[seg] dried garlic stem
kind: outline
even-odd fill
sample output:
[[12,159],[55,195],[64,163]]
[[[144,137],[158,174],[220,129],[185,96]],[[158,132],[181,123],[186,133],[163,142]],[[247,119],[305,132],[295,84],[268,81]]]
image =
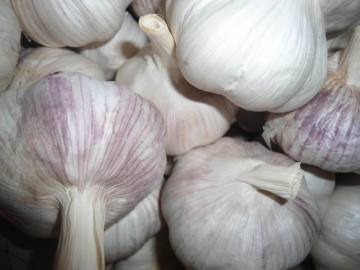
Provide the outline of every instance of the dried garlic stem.
[[59,241],[55,261],[55,265],[54,269],[59,270],[105,270],[104,249],[103,245],[104,239],[105,206],[102,199],[92,191],[86,190],[82,192],[75,190],[70,190],[67,194],[67,200],[64,200],[61,211],[61,228]]
[[153,52],[159,56],[163,62],[164,65],[168,65],[172,60],[175,47],[175,42],[173,37],[165,21],[159,16],[155,14],[147,14],[149,15],[142,16],[139,21],[139,25],[141,29],[150,39]]
[[298,192],[300,188],[304,173],[300,167],[300,163],[296,163],[289,167],[270,164],[261,161],[250,159],[243,161],[243,166],[248,166],[252,169],[246,172],[241,174],[241,179],[237,179],[240,181],[251,185],[261,190],[265,190],[285,199],[292,199],[296,197]]
[[360,71],[359,73],[360,67],[360,27],[356,27],[354,30],[353,35],[348,45],[343,54],[341,61],[340,60],[339,72],[345,77],[348,84],[356,86],[360,86]]

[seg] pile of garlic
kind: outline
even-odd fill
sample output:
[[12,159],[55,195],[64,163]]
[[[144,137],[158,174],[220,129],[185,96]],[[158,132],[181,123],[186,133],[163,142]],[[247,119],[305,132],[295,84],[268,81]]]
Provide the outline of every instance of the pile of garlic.
[[[263,270],[313,269],[320,270],[356,270],[360,268],[359,208],[360,134],[360,5],[358,0],[302,0],[290,1],[268,0],[102,0],[0,0],[0,228],[3,224],[19,235],[20,240],[0,231],[0,248],[9,255],[0,255],[0,265],[13,270],[51,269],[60,270]],[[38,263],[45,250],[50,258],[47,263]],[[338,173],[353,173],[349,180]]]

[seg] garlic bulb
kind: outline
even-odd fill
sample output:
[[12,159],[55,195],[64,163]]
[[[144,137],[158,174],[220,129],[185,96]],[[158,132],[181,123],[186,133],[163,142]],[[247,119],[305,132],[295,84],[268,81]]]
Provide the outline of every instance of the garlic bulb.
[[11,0],[15,11],[20,21],[22,28],[30,38],[43,45],[50,47],[63,47],[67,46],[74,47],[79,47],[90,43],[109,40],[120,28],[122,23],[126,8],[131,2],[131,0],[112,0],[102,1],[84,0],[80,1],[62,0]]
[[148,14],[157,13],[162,10],[162,6],[164,5],[165,1],[166,0],[133,0],[133,2],[131,5],[132,8],[136,14],[137,15],[140,17]]
[[159,110],[166,121],[167,128],[166,151],[168,155],[180,155],[185,153],[195,147],[211,143],[225,134],[234,120],[236,111],[233,105],[222,96],[200,91],[187,83],[181,75],[177,67],[176,60],[173,53],[175,45],[172,37],[165,22],[158,16],[153,14],[144,16],[140,20],[140,27],[149,37],[151,41],[151,46],[142,51],[140,54],[134,57],[121,66],[117,74],[116,80],[124,84],[130,89],[151,101]]
[[335,34],[346,30],[357,22],[360,17],[360,1],[356,0],[320,0],[321,6],[325,17],[325,21],[326,31],[330,34]]
[[302,168],[304,171],[304,177],[306,184],[307,188],[317,204],[319,208],[319,213],[321,218],[323,218],[328,207],[329,199],[334,190],[335,186],[335,174],[330,172],[325,171],[313,166],[305,165],[307,164],[302,164]]
[[354,270],[360,268],[360,221],[359,217],[360,205],[360,184],[344,185],[337,185],[333,194],[330,199],[329,207],[324,218],[320,235],[313,247],[311,253],[318,270]]
[[88,45],[81,49],[81,53],[90,59],[99,64],[104,71],[108,80],[112,79],[114,77],[115,73],[124,62],[136,54],[140,49],[144,47],[147,42],[147,39],[145,35],[139,28],[137,23],[128,12],[126,12],[123,24],[121,28],[114,37],[110,40],[106,42],[100,43],[95,43]]
[[187,1],[167,0],[166,5],[166,16],[177,46],[176,54],[179,62],[179,67],[186,79],[192,84],[200,89],[224,95],[231,101],[240,107],[252,111],[264,111],[281,112],[290,111],[307,103],[320,89],[326,77],[326,66],[327,50],[323,17],[318,0],[299,0],[295,1],[261,0],[191,0]]
[[19,55],[20,48],[20,44],[21,30],[17,19],[12,9],[11,5],[10,0],[0,0],[0,42],[1,40],[0,49],[0,93],[5,90],[11,81],[15,70]]
[[308,104],[297,110],[286,114],[271,115],[264,127],[264,131],[263,136],[268,145],[272,143],[278,144],[284,152],[294,159],[309,164],[314,165],[326,170],[337,172],[360,172],[360,143],[359,139],[360,133],[360,123],[358,119],[360,109],[359,90],[360,84],[359,75],[360,51],[360,27],[355,30],[352,40],[346,50],[342,55],[339,66],[336,72],[330,72],[326,83],[318,95],[311,100]]
[[309,252],[320,223],[317,207],[302,181],[303,173],[298,164],[283,155],[271,152],[256,142],[247,142],[237,139],[223,138],[211,145],[196,149],[179,158],[170,177],[163,190],[161,204],[164,217],[169,227],[171,244],[177,256],[187,267],[194,270],[205,269],[251,269],[286,270],[299,264]]
[[160,212],[159,200],[161,185],[139,203],[128,215],[113,225],[105,231],[105,240],[104,244],[105,250],[105,258],[107,263],[113,263],[123,259],[135,253],[152,237],[159,232],[162,226],[162,222]]
[[0,123],[0,199],[1,213],[26,233],[39,237],[47,237],[59,234],[59,240],[55,262],[55,269],[105,269],[103,240],[104,229],[127,215],[138,203],[155,189],[160,183],[165,169],[166,159],[164,148],[164,125],[160,115],[152,105],[117,83],[99,81],[91,77],[69,73],[60,73],[45,78],[28,89],[22,88],[9,91],[0,96],[0,114],[3,119]]
[[16,72],[10,88],[17,89],[22,87],[26,88],[50,74],[58,72],[73,72],[80,73],[85,75],[92,76],[97,79],[102,80],[104,79],[104,74],[100,67],[90,60],[83,56],[69,50],[63,49],[41,47],[32,50],[23,57],[18,64]]

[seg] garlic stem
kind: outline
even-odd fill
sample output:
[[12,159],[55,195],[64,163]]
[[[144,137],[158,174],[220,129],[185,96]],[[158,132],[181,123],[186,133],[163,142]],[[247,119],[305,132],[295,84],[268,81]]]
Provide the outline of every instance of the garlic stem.
[[300,162],[296,163],[288,167],[271,164],[266,163],[258,160],[249,159],[245,161],[251,169],[246,172],[241,174],[241,179],[237,179],[240,181],[251,185],[261,190],[265,190],[285,199],[294,199],[299,191],[304,174],[300,167]]
[[340,62],[339,71],[344,77],[349,85],[360,86],[360,72],[359,74],[360,66],[360,27],[356,27],[354,30],[353,35],[348,45],[343,54],[342,58]]
[[81,192],[74,189],[67,191],[67,197],[62,204],[61,215],[61,228],[59,241],[56,254],[54,270],[103,270],[105,269],[104,250],[103,244],[104,238],[105,207],[101,198],[92,191],[86,190]]
[[175,47],[175,42],[173,37],[165,21],[159,16],[155,14],[149,14],[141,17],[140,16],[139,25],[142,31],[149,37],[153,51],[156,54],[160,57],[164,65],[167,66],[172,60]]

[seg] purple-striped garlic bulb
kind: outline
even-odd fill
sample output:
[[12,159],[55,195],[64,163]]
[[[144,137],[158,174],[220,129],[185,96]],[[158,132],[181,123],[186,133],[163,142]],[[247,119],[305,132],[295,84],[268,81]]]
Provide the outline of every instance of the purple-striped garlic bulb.
[[164,8],[165,0],[133,0],[131,6],[137,16],[143,16],[149,14],[158,13],[156,14],[162,13],[160,14],[164,13]]
[[65,49],[40,47],[32,50],[24,55],[20,60],[13,80],[9,88],[16,89],[23,87],[26,88],[50,74],[58,72],[69,72],[80,73],[85,75],[92,76],[97,79],[101,80],[105,79],[104,73],[98,65],[85,57],[72,51]]
[[10,0],[0,0],[0,65],[0,93],[6,90],[12,79],[15,71],[16,65],[18,61],[20,48],[20,43],[21,31],[19,23],[15,14],[11,6]]
[[111,40],[99,43],[93,43],[81,48],[81,53],[98,64],[104,71],[108,80],[113,79],[117,70],[119,69],[122,64],[137,53],[142,48],[147,44],[147,39],[145,34],[140,29],[134,18],[126,11],[123,24],[121,28]]
[[318,209],[303,181],[303,173],[299,164],[283,155],[269,151],[257,142],[248,142],[232,138],[223,138],[211,145],[195,149],[178,159],[171,176],[165,185],[162,195],[161,204],[165,220],[169,227],[171,245],[179,259],[189,268],[195,270],[211,269],[286,270],[299,264],[309,252],[314,238],[319,228],[320,222]]
[[159,203],[160,192],[162,185],[159,185],[154,191],[145,198],[125,217],[114,224],[105,231],[105,240],[104,244],[105,250],[105,259],[107,264],[112,264],[125,259],[139,251],[145,243],[159,232],[162,226],[162,220],[160,212],[160,201]]
[[126,216],[133,209],[161,183],[166,163],[164,145],[165,128],[160,114],[150,103],[115,82],[99,81],[91,77],[70,73],[59,73],[45,78],[28,89],[23,88],[10,90],[0,96],[0,167],[0,200],[1,214],[17,225],[23,231],[36,237],[47,237],[59,235],[59,239],[54,269],[92,269],[101,270],[105,268],[104,251],[104,229]]
[[334,192],[330,199],[328,209],[325,215],[319,237],[315,242],[311,252],[317,270],[351,270],[360,269],[360,192],[359,177],[357,174],[356,183],[343,185],[341,181],[338,181]]
[[133,1],[131,0],[108,0],[104,1],[84,0],[80,1],[64,0],[11,0],[15,12],[18,17],[23,30],[30,38],[43,45],[49,47],[80,47],[90,43],[105,41],[113,37],[121,27],[127,6]]
[[120,82],[138,94],[149,100],[158,108],[165,120],[167,125],[166,153],[169,155],[177,156],[185,153],[193,148],[211,143],[223,136],[235,120],[236,108],[225,98],[215,94],[200,91],[187,83],[180,73],[178,69],[174,53],[175,44],[172,36],[164,20],[157,15],[150,14],[140,18],[140,27],[147,35],[150,39],[151,45],[121,66],[115,79]]
[[360,123],[359,119],[360,111],[360,79],[359,75],[360,61],[360,27],[355,29],[351,42],[342,54],[338,68],[335,72],[329,71],[328,79],[322,90],[307,104],[301,108],[292,112],[284,114],[274,114],[270,115],[264,127],[264,131],[263,136],[268,145],[274,144],[278,144],[284,152],[292,158],[301,162],[317,166],[323,169],[335,172],[360,172]]

